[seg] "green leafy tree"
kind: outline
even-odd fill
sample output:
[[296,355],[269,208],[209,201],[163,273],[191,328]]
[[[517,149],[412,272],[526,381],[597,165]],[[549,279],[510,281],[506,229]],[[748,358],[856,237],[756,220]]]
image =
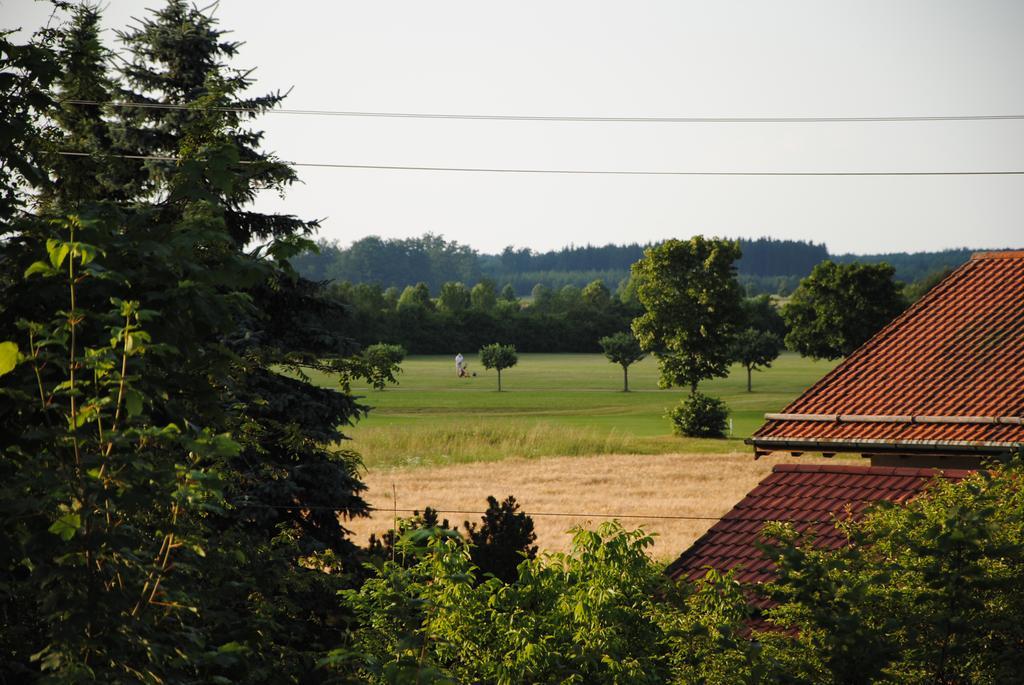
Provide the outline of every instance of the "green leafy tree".
[[[500,503],[492,495],[487,498],[488,505],[479,524],[464,520],[465,538],[469,543],[472,563],[480,570],[479,581],[483,581],[485,576],[494,576],[508,583],[516,577],[518,565],[526,559],[534,559],[537,555],[533,519],[519,510],[519,505],[511,495]],[[398,520],[397,528],[389,530],[379,538],[371,534],[368,552],[381,561],[391,560],[406,567],[413,565],[418,561],[414,548],[400,542],[414,531],[436,528],[456,532],[446,519],[441,519],[439,513],[431,507],[426,507],[422,514],[415,510],[412,517]]]
[[631,276],[631,274],[620,280],[616,290],[616,296],[621,303],[628,305],[639,305],[636,293],[635,284]]
[[928,272],[924,277],[905,286],[903,290],[903,295],[908,303],[913,303],[919,300],[949,275],[953,272],[954,268],[947,266]]
[[438,301],[439,308],[446,312],[455,313],[459,313],[463,312],[469,308],[471,304],[471,300],[470,291],[460,282],[447,282],[442,285]]
[[407,286],[403,291],[397,302],[397,309],[400,311],[429,311],[434,309],[434,304],[430,296],[429,289],[425,283],[421,282],[413,286]]
[[539,283],[532,288],[531,292],[532,306],[534,310],[544,312],[548,311],[552,308],[554,300],[554,295],[549,287],[543,284]]
[[401,292],[396,286],[391,286],[384,290],[383,296],[386,309],[392,311],[396,310],[401,293]]
[[766,550],[779,564],[779,578],[767,591],[779,605],[770,612],[773,622],[790,630],[789,637],[777,631],[766,643],[779,664],[801,664],[807,682],[847,684],[880,682],[921,683],[954,683],[1011,682],[1019,678],[1019,665],[1024,657],[1024,630],[1019,619],[1024,607],[1019,588],[1024,580],[1024,495],[1019,465],[979,473],[957,483],[937,479],[922,496],[901,505],[878,505],[859,522],[839,523],[852,543],[835,550],[816,549],[811,540],[801,538],[792,527],[775,525],[766,532],[774,542]]
[[518,302],[514,287],[510,284],[506,284],[502,289],[500,293],[499,299],[506,302],[514,303]]
[[602,337],[599,342],[604,354],[610,362],[618,364],[622,366],[624,377],[624,383],[623,392],[629,392],[628,381],[628,370],[629,366],[643,359],[646,355],[631,332],[625,331],[608,336]]
[[770,367],[772,362],[779,357],[782,347],[782,341],[772,333],[752,328],[747,328],[739,333],[733,341],[733,353],[735,360],[745,368],[747,375],[747,391],[752,392],[752,371]]
[[556,300],[558,308],[564,312],[574,312],[578,310],[582,303],[582,290],[574,285],[570,284],[562,287],[559,291]]
[[598,279],[585,286],[581,292],[581,299],[586,306],[596,309],[604,309],[611,305],[611,293],[602,281]]
[[510,584],[496,577],[482,582],[465,543],[451,532],[440,529],[411,531],[400,543],[418,563],[407,566],[387,561],[359,590],[343,594],[360,626],[354,633],[354,646],[333,651],[324,664],[359,681],[371,683],[416,682],[660,683],[699,682],[718,685],[763,682],[758,649],[744,632],[744,622],[750,614],[742,589],[730,577],[713,574],[696,588],[675,587],[646,555],[653,539],[642,531],[628,531],[611,521],[593,531],[575,528],[570,551],[521,561]]
[[359,372],[376,390],[383,390],[388,383],[397,384],[396,374],[401,372],[400,366],[406,355],[405,349],[400,345],[381,343],[377,343],[366,348],[358,358],[366,367]]
[[736,280],[734,263],[740,256],[738,244],[732,241],[709,239],[697,236],[688,241],[670,240],[645,250],[643,258],[632,266],[632,275],[638,298],[646,311],[633,322],[633,330],[643,349],[654,352],[659,362],[662,387],[683,386],[695,391],[700,380],[726,375],[731,357],[728,343],[741,324],[742,318],[740,290]]
[[658,360],[661,387],[683,386],[690,388],[690,396],[669,414],[677,432],[691,436],[719,435],[723,433],[727,411],[722,402],[697,394],[697,386],[701,380],[727,375],[731,357],[731,342],[742,323],[741,292],[736,279],[734,263],[740,256],[739,243],[696,236],[687,241],[671,240],[645,250],[643,258],[632,266],[632,279],[638,299],[644,308],[644,313],[633,321],[632,330],[644,350],[653,351]]
[[494,343],[480,348],[479,355],[481,363],[486,369],[496,369],[498,378],[498,391],[501,392],[501,374],[502,370],[515,366],[519,360],[514,345],[505,345],[498,343]]
[[[69,218],[51,223],[22,222],[15,245],[6,245],[2,256],[25,273],[23,280],[4,289],[0,329],[19,338],[4,345],[20,352],[0,383],[0,432],[3,479],[0,512],[4,533],[0,565],[4,585],[3,610],[9,630],[0,631],[4,665],[25,679],[33,672],[61,681],[95,678],[112,681],[202,678],[205,649],[181,644],[188,633],[215,651],[224,644],[195,621],[193,611],[203,600],[196,588],[217,562],[215,549],[208,556],[209,519],[224,512],[222,464],[239,453],[239,445],[227,435],[195,423],[169,420],[175,407],[166,397],[200,399],[208,389],[170,386],[160,367],[188,361],[188,352],[159,338],[161,312],[117,295],[150,295],[114,268],[142,254],[126,250],[116,238],[122,226]],[[150,237],[137,232],[132,239],[146,245]]]
[[477,283],[471,290],[471,302],[473,307],[478,310],[486,312],[492,311],[496,305],[497,299],[494,283],[488,279],[484,279]]
[[901,295],[900,287],[893,279],[894,269],[887,264],[867,264],[859,263],[841,264],[825,261],[815,267],[807,278],[803,279],[783,311],[783,316],[789,331],[785,339],[787,346],[803,355],[815,358],[834,359],[848,356],[903,310],[905,303]]
[[778,308],[769,295],[764,294],[744,299],[742,304],[744,327],[774,334],[780,341],[784,339],[787,331],[785,322]]

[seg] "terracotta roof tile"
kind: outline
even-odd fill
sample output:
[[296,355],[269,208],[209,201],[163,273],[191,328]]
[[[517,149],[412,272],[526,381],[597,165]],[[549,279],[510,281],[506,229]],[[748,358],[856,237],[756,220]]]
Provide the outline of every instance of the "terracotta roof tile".
[[[836,549],[847,543],[844,535],[835,528],[835,521],[847,518],[846,507],[850,507],[855,518],[873,504],[882,501],[901,502],[922,492],[936,476],[959,481],[973,471],[918,468],[796,464],[775,466],[772,472],[739,503],[666,569],[672,578],[695,580],[704,576],[708,567],[722,571],[742,567],[737,579],[743,582],[764,582],[774,576],[774,565],[758,551],[756,544],[767,521],[790,522],[800,532],[815,535],[815,545],[828,549]],[[809,488],[799,483],[812,476],[819,485]]]
[[[927,417],[1006,417],[1020,419],[1024,414],[1024,251],[980,254],[960,267],[783,410],[780,414]],[[825,443],[829,450],[865,451],[865,447],[930,449],[986,447],[996,449],[1024,444],[1024,426],[1020,423],[997,423],[818,421],[786,419],[767,421],[750,439],[758,449],[771,450],[774,446]]]

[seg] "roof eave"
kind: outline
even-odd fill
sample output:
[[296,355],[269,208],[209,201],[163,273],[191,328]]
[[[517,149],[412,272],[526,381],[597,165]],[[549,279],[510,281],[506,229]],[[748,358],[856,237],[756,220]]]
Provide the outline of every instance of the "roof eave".
[[898,454],[918,453],[932,455],[948,454],[953,455],[1002,455],[1019,449],[1022,443],[1015,442],[966,441],[918,440],[850,439],[817,439],[778,437],[755,437],[744,440],[746,444],[753,446],[758,453],[778,451],[805,452]]

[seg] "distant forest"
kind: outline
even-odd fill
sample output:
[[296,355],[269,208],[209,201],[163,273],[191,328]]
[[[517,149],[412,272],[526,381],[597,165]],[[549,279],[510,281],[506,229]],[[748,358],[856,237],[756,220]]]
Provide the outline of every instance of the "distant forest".
[[[471,285],[487,278],[500,288],[510,284],[518,297],[528,296],[537,283],[557,291],[567,285],[582,287],[595,280],[602,280],[612,292],[621,288],[628,277],[630,265],[637,261],[649,244],[567,246],[559,250],[538,252],[525,248],[506,247],[500,254],[482,254],[468,246],[429,233],[417,238],[387,239],[371,236],[356,241],[346,249],[326,240],[319,243],[319,253],[307,252],[292,262],[301,274],[314,280],[377,284],[384,288],[403,288],[423,281],[434,294],[447,282],[460,282]],[[856,261],[870,263],[887,262],[895,268],[897,279],[907,284],[919,281],[936,272],[955,267],[967,260],[973,251],[967,248],[932,252],[861,255],[831,255],[823,243],[763,238],[740,240],[743,255],[738,264],[739,279],[749,294],[789,294],[817,263],[827,259],[843,263]]]

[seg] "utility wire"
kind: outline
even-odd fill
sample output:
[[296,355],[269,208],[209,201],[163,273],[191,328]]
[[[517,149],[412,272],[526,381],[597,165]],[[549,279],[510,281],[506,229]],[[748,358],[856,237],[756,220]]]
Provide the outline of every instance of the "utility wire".
[[[457,167],[328,163],[294,162],[279,162],[298,167],[369,170],[442,172],[528,174],[571,175],[667,176],[729,176],[748,177],[771,176],[779,177],[850,176],[1016,176],[1024,175],[1023,170],[983,171],[831,171],[821,172],[793,171],[693,171],[611,170],[467,167]],[[146,155],[103,155],[84,152],[60,151],[60,155],[67,156],[128,159],[133,160],[178,162],[180,158],[168,156]],[[240,164],[249,164],[254,162],[241,161]]]
[[408,112],[392,112],[290,109],[263,109],[225,106],[200,106],[193,104],[178,104],[69,99],[60,101],[65,104],[127,108],[171,110],[191,110],[259,114],[311,115],[362,118],[428,119],[443,120],[575,122],[590,123],[885,123],[1024,120],[1024,114],[984,115],[894,116],[830,117],[807,116],[799,117],[770,116],[752,117],[700,116],[683,117],[581,116],[478,114]]
[[[555,517],[605,519],[683,520],[693,521],[766,521],[763,517],[717,516],[661,515],[563,512],[546,512],[524,511],[523,514],[532,517]],[[232,504],[241,508],[261,508],[292,511],[324,511],[339,512],[346,511],[349,507],[337,507],[321,505],[277,505],[261,503],[232,502]],[[451,514],[470,515],[482,515],[486,512],[476,510],[448,509],[441,507],[428,507],[441,515]],[[369,507],[367,511],[390,513],[397,511],[405,513],[419,513],[424,509],[416,509],[385,507]],[[808,521],[800,520],[791,522],[813,524],[834,523],[834,521],[812,520]],[[851,503],[875,503],[874,501],[864,500],[862,501],[851,501]]]

